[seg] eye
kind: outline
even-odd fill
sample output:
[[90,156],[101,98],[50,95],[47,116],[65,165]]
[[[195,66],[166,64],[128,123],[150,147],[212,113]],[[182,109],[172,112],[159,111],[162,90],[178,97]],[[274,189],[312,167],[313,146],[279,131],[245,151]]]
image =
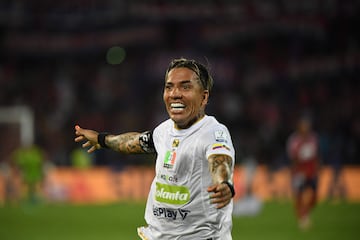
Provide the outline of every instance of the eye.
[[183,87],[183,89],[187,90],[191,88],[191,85],[189,84],[184,84]]

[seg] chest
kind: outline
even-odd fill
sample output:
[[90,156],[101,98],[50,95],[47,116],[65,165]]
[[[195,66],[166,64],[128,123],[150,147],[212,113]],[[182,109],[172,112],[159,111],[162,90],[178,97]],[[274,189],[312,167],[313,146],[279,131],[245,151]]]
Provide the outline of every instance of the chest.
[[177,184],[183,183],[194,177],[197,174],[201,172],[203,168],[207,166],[207,161],[205,157],[205,147],[201,144],[201,140],[195,136],[181,137],[174,136],[172,137],[164,138],[158,143],[157,148],[156,172],[158,178],[168,183]]

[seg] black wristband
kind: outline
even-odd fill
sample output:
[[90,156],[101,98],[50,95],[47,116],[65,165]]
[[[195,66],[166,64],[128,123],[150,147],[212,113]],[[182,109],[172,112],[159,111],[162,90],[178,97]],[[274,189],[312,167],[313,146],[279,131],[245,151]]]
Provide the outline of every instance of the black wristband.
[[222,184],[225,184],[230,188],[232,196],[233,198],[235,195],[235,191],[233,186],[230,182],[226,181],[223,181]]
[[98,144],[103,148],[108,148],[108,147],[105,142],[105,138],[108,134],[109,136],[109,134],[105,132],[102,132],[98,134],[98,136],[97,141],[98,139]]

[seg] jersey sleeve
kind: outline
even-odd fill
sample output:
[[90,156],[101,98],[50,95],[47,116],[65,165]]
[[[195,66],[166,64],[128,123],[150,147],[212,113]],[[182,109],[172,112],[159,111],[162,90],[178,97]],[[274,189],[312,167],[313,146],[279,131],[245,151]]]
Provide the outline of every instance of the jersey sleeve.
[[208,158],[212,155],[225,155],[229,156],[234,160],[235,151],[233,145],[230,134],[226,127],[222,126],[223,127],[218,127],[214,128],[209,131],[208,132],[205,140],[207,145],[206,150],[206,157]]

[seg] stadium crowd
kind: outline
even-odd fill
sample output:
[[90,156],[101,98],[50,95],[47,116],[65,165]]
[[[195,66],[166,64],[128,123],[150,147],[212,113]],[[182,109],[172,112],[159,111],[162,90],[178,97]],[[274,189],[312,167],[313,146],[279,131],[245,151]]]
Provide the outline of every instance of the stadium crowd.
[[[73,141],[73,126],[78,123],[87,128],[115,132],[122,132],[136,129],[143,131],[151,129],[167,117],[159,92],[164,82],[163,70],[171,58],[184,56],[208,63],[215,80],[215,86],[208,108],[208,115],[214,114],[230,128],[237,151],[237,164],[249,155],[274,169],[287,164],[285,143],[299,116],[304,113],[311,114],[314,121],[314,128],[320,135],[324,163],[339,166],[343,164],[359,164],[359,143],[360,125],[359,116],[360,33],[356,24],[360,20],[359,3],[351,0],[263,1],[161,1],[112,1],[108,0],[78,1],[23,1],[18,0],[0,2],[0,107],[25,105],[33,109],[35,116],[36,144],[42,147],[56,166],[71,166],[70,155],[77,146]],[[5,124],[0,124],[3,135],[0,146],[2,158],[17,144],[11,140],[17,131]],[[110,64],[106,59],[107,51],[114,46],[121,46],[125,51],[124,60],[118,64]],[[119,155],[101,152],[94,159],[94,165],[116,164]],[[128,162],[143,164],[146,160],[139,157],[131,157]]]

